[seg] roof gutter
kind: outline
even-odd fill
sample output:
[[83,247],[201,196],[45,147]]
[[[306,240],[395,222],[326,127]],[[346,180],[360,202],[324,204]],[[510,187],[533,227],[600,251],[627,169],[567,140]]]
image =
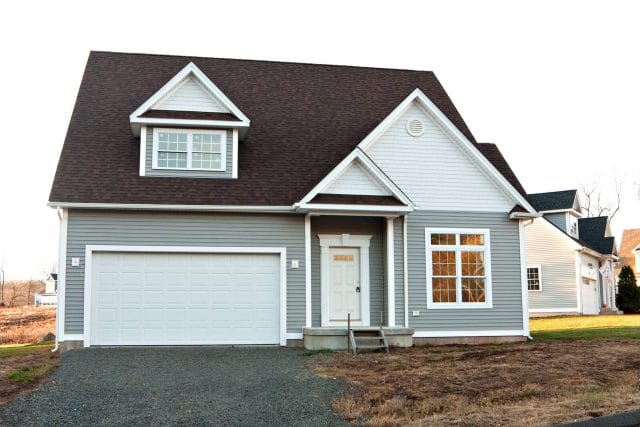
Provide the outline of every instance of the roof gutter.
[[173,211],[190,211],[213,212],[248,212],[271,213],[295,213],[295,206],[241,205],[183,205],[161,204],[136,204],[114,203],[85,203],[63,202],[47,202],[48,206],[54,208],[94,209],[125,210]]
[[541,213],[518,212],[514,212],[509,215],[510,219],[532,219],[539,218],[543,216]]

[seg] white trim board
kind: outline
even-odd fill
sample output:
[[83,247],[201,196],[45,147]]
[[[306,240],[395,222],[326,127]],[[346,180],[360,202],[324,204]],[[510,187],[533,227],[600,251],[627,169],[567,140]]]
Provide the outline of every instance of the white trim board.
[[418,103],[451,138],[485,173],[494,182],[513,200],[515,204],[519,205],[526,209],[529,213],[537,213],[533,207],[511,184],[483,154],[457,128],[418,87],[413,92],[406,97],[364,140],[360,142],[358,146],[361,150],[365,151],[380,138],[389,127],[399,119],[404,114],[414,101]]
[[318,237],[320,241],[321,253],[320,259],[321,275],[321,326],[336,326],[336,323],[331,323],[329,317],[329,289],[330,285],[329,268],[331,260],[330,253],[330,247],[355,247],[360,249],[360,285],[361,289],[360,296],[361,326],[370,326],[370,294],[369,271],[369,253],[370,241],[373,235],[331,234],[319,234]]
[[[532,222],[525,224],[525,220],[519,220],[519,251],[521,274],[521,297],[522,313],[523,331],[526,332],[527,336],[530,336],[530,322],[528,314],[529,300],[527,265],[526,238],[526,226],[531,224]],[[540,288],[542,288],[541,275],[540,273]]]
[[226,205],[202,205],[140,204],[106,203],[85,203],[63,202],[48,202],[47,206],[54,208],[100,209],[133,210],[189,211],[220,212],[249,212],[272,213],[276,212],[281,213],[296,213],[293,206],[280,206]]
[[512,336],[529,336],[524,330],[480,330],[476,331],[472,330],[464,330],[462,331],[415,331],[413,337],[418,338],[440,338],[463,337],[489,337]]
[[84,330],[83,335],[84,347],[89,347],[91,343],[91,288],[93,253],[98,252],[121,252],[144,253],[194,253],[213,254],[217,253],[226,254],[280,254],[280,284],[279,288],[280,296],[279,304],[280,306],[279,341],[280,346],[286,346],[287,334],[287,276],[287,263],[286,248],[280,247],[203,247],[181,246],[138,246],[116,245],[87,245],[85,250],[84,299]]
[[303,338],[303,333],[287,333],[286,336],[287,340],[302,340]]
[[579,312],[578,307],[571,307],[569,308],[552,308],[530,309],[529,308],[528,313],[552,313],[559,312],[557,313],[574,312]]

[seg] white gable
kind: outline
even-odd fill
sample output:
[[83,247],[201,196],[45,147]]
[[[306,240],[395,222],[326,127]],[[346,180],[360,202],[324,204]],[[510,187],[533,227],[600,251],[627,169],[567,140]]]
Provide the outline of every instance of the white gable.
[[359,161],[355,161],[325,189],[321,193],[336,194],[371,195],[376,195],[387,196],[392,194],[389,190],[382,185],[379,181],[366,171]]
[[186,78],[172,91],[166,96],[155,104],[151,109],[168,110],[188,111],[215,112],[228,113],[229,111],[224,105],[197,81],[194,77],[190,75]]
[[[373,142],[364,148],[366,152],[373,160],[409,197],[419,210],[445,210],[468,211],[507,212],[511,210],[515,203],[495,181],[489,178],[486,171],[447,134],[442,129],[430,114],[414,101],[402,115]],[[411,136],[408,132],[407,122],[415,119],[422,121],[423,131],[420,136]]]

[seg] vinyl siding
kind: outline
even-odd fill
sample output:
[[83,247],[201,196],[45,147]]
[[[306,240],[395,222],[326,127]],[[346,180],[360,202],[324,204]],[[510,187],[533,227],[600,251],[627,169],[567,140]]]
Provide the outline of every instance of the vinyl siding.
[[[66,334],[79,334],[83,332],[85,245],[199,246],[230,246],[287,247],[287,332],[300,333],[305,321],[304,217],[295,215],[223,214],[201,213],[165,213],[77,210],[70,210],[68,221],[65,329]],[[80,257],[80,267],[71,267],[71,257]],[[299,269],[290,269],[292,259],[299,260]]]
[[376,195],[391,195],[391,192],[381,186],[381,184],[373,177],[356,161],[349,166],[326,190],[322,191],[323,193],[336,194]]
[[567,230],[567,217],[566,213],[563,212],[561,213],[545,214],[544,217],[545,218],[562,230],[566,232]]
[[[492,330],[515,330],[519,331],[523,329],[522,301],[522,288],[520,272],[519,237],[519,225],[517,221],[509,220],[507,213],[467,212],[447,212],[417,211],[409,214],[408,227],[409,310],[409,326],[419,331],[469,331]],[[492,275],[493,308],[481,309],[427,309],[425,231],[425,227],[468,228],[490,228]],[[412,310],[419,310],[420,316],[412,316]]]
[[230,129],[226,131],[225,157],[226,157],[226,171],[200,171],[178,170],[153,169],[153,127],[147,127],[145,167],[145,175],[151,177],[174,177],[197,178],[215,178],[232,179],[233,149],[233,133]]
[[171,93],[151,108],[161,110],[195,111],[206,112],[215,112],[228,113],[229,111],[219,100],[210,95],[208,91],[192,77],[189,77]]
[[[513,208],[514,203],[493,181],[470,156],[463,151],[435,122],[428,113],[414,103],[395,123],[388,128],[380,138],[366,149],[367,153],[376,163],[411,199],[420,210],[507,212]],[[425,132],[419,137],[410,136],[406,130],[406,122],[412,119],[423,120]]]
[[538,218],[531,224],[525,227],[526,233],[527,265],[541,265],[542,285],[542,291],[529,291],[529,306],[530,310],[541,309],[568,308],[577,308],[577,299],[575,259],[575,249],[572,244],[572,240],[542,218]]
[[384,242],[383,235],[384,225],[381,218],[343,217],[322,216],[322,217],[311,217],[311,272],[312,294],[312,327],[321,326],[321,281],[320,242],[317,234],[338,234],[371,235],[369,254],[370,282],[370,317],[372,325],[380,325],[380,312],[386,318],[384,277]]

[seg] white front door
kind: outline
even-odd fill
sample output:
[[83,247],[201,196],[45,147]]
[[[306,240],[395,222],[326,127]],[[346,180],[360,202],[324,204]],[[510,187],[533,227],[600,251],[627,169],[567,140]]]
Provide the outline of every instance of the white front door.
[[331,247],[329,252],[330,256],[329,277],[329,322],[337,324],[345,324],[349,313],[352,322],[358,324],[362,322],[361,311],[360,252],[360,248],[340,247]]
[[583,314],[588,315],[595,315],[599,314],[598,292],[597,281],[582,277],[582,290],[583,310]]

